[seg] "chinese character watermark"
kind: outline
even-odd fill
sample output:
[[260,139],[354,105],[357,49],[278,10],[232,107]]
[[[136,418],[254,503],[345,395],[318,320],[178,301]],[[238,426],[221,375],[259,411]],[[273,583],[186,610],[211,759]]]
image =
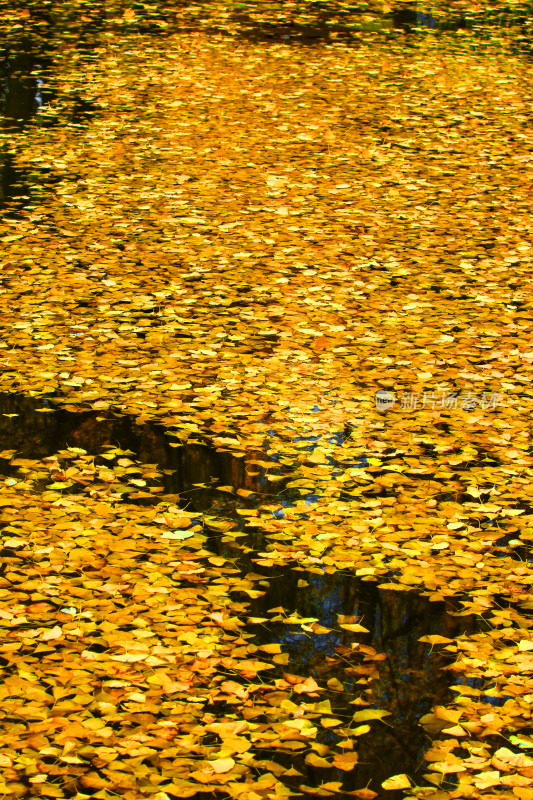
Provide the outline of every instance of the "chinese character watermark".
[[402,392],[397,399],[395,393],[383,389],[376,391],[375,400],[376,409],[384,411],[393,408],[397,403],[400,410],[409,412],[429,410],[446,410],[450,411],[460,409],[466,411],[472,411],[478,408],[485,411],[495,410],[502,401],[502,396],[496,392],[485,392],[478,394],[468,391],[449,391],[445,390],[438,393],[434,391],[420,392]]

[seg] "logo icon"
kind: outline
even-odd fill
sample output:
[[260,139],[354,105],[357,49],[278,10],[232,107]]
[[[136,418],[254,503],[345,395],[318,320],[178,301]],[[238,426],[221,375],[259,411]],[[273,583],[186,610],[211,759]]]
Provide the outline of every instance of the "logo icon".
[[381,389],[376,392],[375,397],[375,405],[378,410],[386,410],[393,407],[396,401],[395,395],[393,393],[383,389]]

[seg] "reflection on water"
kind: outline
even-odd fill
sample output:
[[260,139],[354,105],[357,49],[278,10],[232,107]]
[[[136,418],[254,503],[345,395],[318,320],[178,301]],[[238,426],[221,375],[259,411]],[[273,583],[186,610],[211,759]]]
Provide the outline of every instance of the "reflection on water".
[[[332,691],[328,694],[334,714],[353,729],[358,723],[351,722],[354,713],[369,705],[390,712],[382,721],[370,721],[371,731],[358,738],[359,761],[355,770],[344,777],[344,788],[348,791],[366,786],[384,796],[396,800],[403,796],[402,792],[382,792],[381,782],[393,774],[406,773],[423,785],[423,754],[430,740],[419,724],[419,719],[436,705],[444,705],[450,698],[449,686],[455,679],[445,668],[452,661],[445,652],[431,653],[430,645],[419,641],[420,637],[435,634],[451,638],[474,628],[477,621],[453,616],[453,607],[431,602],[411,592],[397,592],[380,589],[374,584],[341,573],[314,575],[296,569],[270,570],[266,594],[252,602],[252,623],[248,627],[258,643],[277,642],[290,656],[289,664],[281,670],[304,676],[313,675],[321,687],[334,678],[343,685],[343,691]],[[318,785],[326,776],[305,764],[303,759],[292,761],[309,785]],[[295,612],[304,620],[316,619],[331,632],[312,635],[293,620]],[[368,633],[351,633],[338,627],[338,615],[348,615],[368,629]],[[367,674],[373,651],[377,654],[378,680],[372,680]],[[326,745],[331,738],[331,731],[320,734]],[[254,618],[266,618],[268,622],[257,622]]]
[[13,154],[3,149],[0,156],[0,207],[7,205],[9,201],[14,201],[17,206],[23,205],[24,201],[28,197],[29,187],[25,176],[23,172],[15,167],[13,161]]
[[[36,79],[29,76],[35,63],[33,55],[29,52],[23,50],[17,53],[11,53],[5,50],[0,59],[0,92],[1,126],[3,130],[12,131],[20,131],[35,112],[38,106],[36,97],[38,88]],[[26,195],[28,191],[22,172],[15,167],[13,153],[9,144],[3,143],[0,149],[0,206],[5,204],[12,199]]]
[[[6,125],[22,129],[26,122],[32,117],[39,107],[38,95],[39,91],[38,79],[31,73],[35,67],[35,55],[30,51],[22,50],[14,53],[10,52],[5,53],[1,66],[3,95],[2,100],[2,110]],[[27,41],[25,46],[30,47]]]
[[25,127],[52,97],[52,93],[44,84],[44,80],[37,75],[51,63],[44,46],[23,34],[0,49],[0,133],[8,136],[0,147],[0,207],[8,205],[12,208],[19,209],[29,200],[30,178],[26,172],[16,166],[15,160],[16,146],[14,137],[23,133]]
[[[133,418],[97,411],[73,412],[60,408],[56,409],[51,400],[4,394],[0,396],[0,450],[16,450],[18,455],[27,458],[42,459],[70,446],[82,448],[91,454],[97,455],[112,446],[132,451],[141,463],[156,463],[160,469],[167,471],[162,477],[165,494],[178,495],[181,504],[193,510],[228,513],[234,510],[236,501],[230,492],[217,490],[216,485],[245,489],[255,493],[255,503],[268,491],[267,481],[261,471],[247,469],[246,460],[198,443],[173,446],[177,440],[168,437],[160,426],[146,424],[137,424]],[[246,505],[245,498],[239,498],[239,504]]]

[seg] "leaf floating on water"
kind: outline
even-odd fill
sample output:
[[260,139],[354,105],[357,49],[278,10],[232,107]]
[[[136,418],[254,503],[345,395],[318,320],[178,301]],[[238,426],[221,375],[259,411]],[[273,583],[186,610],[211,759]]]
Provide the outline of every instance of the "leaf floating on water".
[[[421,719],[435,738],[425,751],[428,787],[403,787],[418,800],[433,792],[439,800],[495,794],[533,800],[527,729],[531,683],[531,421],[532,413],[531,248],[528,101],[532,92],[523,9],[512,3],[439,4],[430,13],[369,0],[362,17],[326,25],[337,11],[305,3],[291,7],[286,42],[250,42],[250,26],[278,27],[281,4],[257,2],[243,15],[216,1],[199,13],[192,4],[140,4],[102,15],[102,3],[86,3],[46,36],[41,8],[32,0],[0,20],[11,114],[37,79],[24,73],[36,57],[39,70],[38,125],[6,118],[1,257],[0,428],[7,454],[0,503],[4,563],[0,590],[1,656],[18,668],[5,679],[4,712],[25,725],[24,736],[11,724],[0,789],[57,795],[153,792],[156,800],[222,794],[250,798],[289,795],[305,765],[325,771],[304,794],[329,797],[345,791],[326,769],[354,770],[356,743],[388,753],[386,732],[409,739],[383,708],[398,638],[389,637],[385,654],[365,644],[373,615],[331,619],[341,598],[329,589],[339,580],[359,579],[345,611],[360,607],[358,592],[380,593],[382,620],[392,630],[405,607],[412,658],[421,658],[413,676],[401,681],[415,699],[438,685],[432,672],[440,657],[415,640],[453,654],[454,698]],[[54,416],[68,415],[69,447],[40,460],[26,454],[53,439]],[[72,43],[98,33],[97,59],[80,59]],[[438,628],[425,617],[426,599],[454,609]],[[308,48],[302,60],[295,44],[328,27],[327,47]],[[126,448],[132,419],[139,450],[170,469],[165,472]],[[455,32],[462,12],[474,19],[474,30]],[[146,765],[158,764],[160,783],[146,784]],[[32,196],[11,199],[11,176]],[[351,794],[371,800],[374,786]],[[214,42],[210,29],[232,34]],[[282,601],[287,609],[263,610]]]
[[179,530],[177,531],[167,531],[161,534],[161,539],[179,540],[177,541],[189,539],[194,536],[194,531],[190,530]]
[[221,758],[209,762],[210,765],[217,774],[223,774],[228,772],[232,770],[235,765],[235,761],[231,758]]
[[354,752],[347,752],[345,753],[335,754],[333,761],[333,766],[343,771],[347,772],[353,770],[357,764],[359,759],[358,754]]
[[353,722],[365,722],[369,720],[380,720],[387,716],[390,716],[391,712],[386,710],[370,709],[364,709],[354,713],[353,718]]
[[322,726],[326,728],[333,728],[343,724],[342,720],[332,717],[322,717],[321,722]]
[[411,782],[409,778],[406,774],[399,774],[392,777],[386,780],[381,783],[382,788],[388,791],[396,790],[405,789],[411,788]]
[[352,632],[356,632],[369,633],[369,629],[368,629],[361,625],[357,623],[343,623],[338,626],[345,630]]
[[62,628],[59,626],[54,626],[52,629],[44,631],[41,638],[44,641],[49,641],[60,638],[63,634]]
[[437,644],[447,644],[453,642],[454,640],[449,638],[438,635],[425,635],[427,636],[420,637],[419,641],[428,643],[432,645]]

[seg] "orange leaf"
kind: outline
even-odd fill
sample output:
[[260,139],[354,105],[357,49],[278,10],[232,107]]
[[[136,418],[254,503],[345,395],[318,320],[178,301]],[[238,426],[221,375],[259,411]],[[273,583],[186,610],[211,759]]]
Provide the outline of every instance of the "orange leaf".
[[355,752],[348,752],[346,753],[342,753],[336,754],[333,760],[333,766],[343,771],[349,771],[353,770],[358,761],[358,754]]
[[312,345],[312,349],[316,352],[323,351],[328,346],[328,341],[326,337],[323,336],[316,338]]
[[294,685],[293,689],[297,694],[304,693],[314,692],[320,689],[320,688],[316,682],[312,677],[308,677],[304,682]]

